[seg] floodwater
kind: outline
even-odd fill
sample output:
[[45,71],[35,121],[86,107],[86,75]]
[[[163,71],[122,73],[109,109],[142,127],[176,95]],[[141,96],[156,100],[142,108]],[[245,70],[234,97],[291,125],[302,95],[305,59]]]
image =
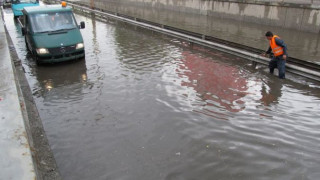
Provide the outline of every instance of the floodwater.
[[270,75],[266,66],[252,67],[249,61],[217,51],[195,46],[191,47],[186,42],[116,21],[101,22],[92,18],[76,15],[78,22],[85,21],[87,27],[81,31],[84,37],[86,53],[85,60],[38,67],[26,51],[23,37],[19,33],[19,29],[13,19],[10,10],[5,10],[5,20],[16,49],[21,60],[53,152],[63,179],[69,180],[78,179],[138,179],[142,180],[159,179],[175,180],[179,179],[264,180],[274,179],[289,180],[299,179],[312,180],[320,178],[320,84],[288,73],[286,80],[279,80],[276,75]]

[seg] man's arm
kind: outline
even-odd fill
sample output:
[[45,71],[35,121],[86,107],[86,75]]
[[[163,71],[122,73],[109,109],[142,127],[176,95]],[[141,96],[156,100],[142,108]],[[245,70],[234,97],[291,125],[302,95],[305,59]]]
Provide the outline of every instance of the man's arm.
[[268,57],[268,56],[266,55],[271,54],[272,50],[270,46],[269,46],[268,50],[265,52],[261,54],[261,56]]
[[266,54],[271,54],[272,50],[270,46],[269,46],[268,50],[264,53]]

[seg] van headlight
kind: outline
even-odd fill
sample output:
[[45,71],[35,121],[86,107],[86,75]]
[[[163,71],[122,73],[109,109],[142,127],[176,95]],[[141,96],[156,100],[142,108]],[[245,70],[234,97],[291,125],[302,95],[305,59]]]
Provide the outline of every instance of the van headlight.
[[36,50],[38,54],[48,54],[49,52],[47,48],[37,48]]
[[83,43],[79,43],[76,45],[76,49],[80,49],[84,48],[84,44]]

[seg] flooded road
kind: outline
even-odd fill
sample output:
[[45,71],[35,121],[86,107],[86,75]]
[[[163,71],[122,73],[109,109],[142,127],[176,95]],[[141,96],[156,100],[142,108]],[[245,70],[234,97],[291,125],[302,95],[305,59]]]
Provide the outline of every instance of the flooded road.
[[291,180],[296,179],[317,179],[320,175],[320,118],[320,84],[288,73],[286,80],[279,80],[276,75],[269,75],[266,66],[252,67],[249,61],[230,55],[196,46],[191,47],[185,42],[116,21],[101,22],[92,18],[76,15],[77,22],[86,21],[86,28],[81,30],[85,44],[86,56],[85,60],[46,66],[37,66],[26,50],[24,40],[12,16],[11,11],[7,9],[5,13],[5,21],[22,63],[48,137],[63,179],[139,179],[143,180],[158,179],[219,179],[226,180],[235,179],[239,180],[256,179],[260,180],[271,179]]

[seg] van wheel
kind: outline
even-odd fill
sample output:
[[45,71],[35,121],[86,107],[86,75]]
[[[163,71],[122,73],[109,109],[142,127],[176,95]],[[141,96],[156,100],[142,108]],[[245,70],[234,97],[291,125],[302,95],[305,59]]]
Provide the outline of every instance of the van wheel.
[[33,54],[33,58],[37,65],[38,65],[39,67],[40,63],[39,59],[36,54]]
[[25,44],[28,52],[32,52],[31,51],[29,47],[25,36]]
[[41,63],[38,57],[37,56],[33,57],[35,58],[35,61],[38,67],[39,65],[40,67]]
[[35,61],[38,66],[41,64],[39,59],[35,52],[31,51],[32,57],[34,61]]

